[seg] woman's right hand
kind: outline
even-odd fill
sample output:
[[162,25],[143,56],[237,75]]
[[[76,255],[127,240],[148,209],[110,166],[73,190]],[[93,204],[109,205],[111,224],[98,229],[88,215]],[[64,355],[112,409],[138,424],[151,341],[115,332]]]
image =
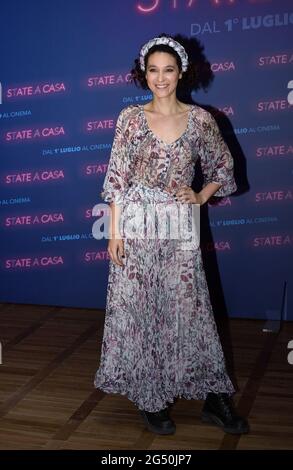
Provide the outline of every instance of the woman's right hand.
[[124,264],[121,259],[121,258],[125,256],[124,247],[124,243],[123,239],[119,238],[115,239],[116,238],[111,238],[108,243],[108,252],[112,261],[116,264],[120,266],[124,266]]

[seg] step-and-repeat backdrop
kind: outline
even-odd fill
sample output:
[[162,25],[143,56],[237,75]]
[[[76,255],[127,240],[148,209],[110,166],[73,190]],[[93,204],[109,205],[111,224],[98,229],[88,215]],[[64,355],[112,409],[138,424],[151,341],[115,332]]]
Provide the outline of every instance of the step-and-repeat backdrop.
[[99,210],[100,194],[108,164],[117,116],[122,108],[132,103],[145,103],[152,98],[151,94],[129,82],[129,72],[142,44],[160,33],[181,34],[189,39],[209,69],[210,76],[200,89],[190,91],[189,101],[211,110],[216,117],[234,157],[239,194],[208,203],[202,215],[201,246],[216,314],[225,313],[231,317],[274,318],[282,312],[283,318],[293,320],[292,270],[293,234],[292,138],[293,66],[293,12],[291,0],[137,0],[115,1],[81,0],[11,1],[1,4],[0,53],[0,136],[1,152],[0,209],[1,231],[0,259],[1,279],[1,302],[97,308],[105,308],[108,267],[107,239],[97,240],[93,235],[93,224],[110,209]]

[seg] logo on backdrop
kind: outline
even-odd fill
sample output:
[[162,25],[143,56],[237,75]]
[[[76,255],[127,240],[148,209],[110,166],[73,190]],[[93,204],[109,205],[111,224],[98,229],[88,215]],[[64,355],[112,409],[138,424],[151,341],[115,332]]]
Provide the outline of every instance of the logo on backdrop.
[[37,256],[33,258],[31,257],[24,258],[8,259],[5,262],[5,269],[18,269],[25,268],[27,269],[40,267],[41,268],[48,268],[49,266],[53,266],[61,264],[62,265],[64,264],[64,260],[62,256],[43,256],[37,257]]
[[66,87],[64,83],[43,83],[45,84],[30,85],[20,86],[12,88],[8,88],[6,93],[7,98],[18,98],[36,96],[44,95],[44,96],[57,93],[61,93],[66,91]]
[[92,77],[87,78],[87,84],[88,88],[103,87],[118,85],[122,85],[129,82],[129,81],[131,74],[129,73],[124,74],[126,75],[111,73],[113,74],[104,74]]
[[261,202],[282,201],[292,201],[293,199],[293,195],[292,190],[289,189],[287,190],[267,191],[265,192],[257,192],[255,195],[255,202]]
[[256,237],[252,240],[252,246],[256,248],[269,248],[285,246],[291,246],[293,243],[293,237],[289,234],[278,234],[276,235],[270,235],[266,236]]
[[25,215],[6,217],[4,224],[7,227],[23,226],[27,225],[46,224],[50,224],[55,223],[64,222],[64,213],[42,213],[44,214],[30,215],[32,214]]
[[110,130],[115,128],[115,121],[112,119],[99,119],[101,120],[89,121],[86,124],[86,131],[90,133],[102,130]]
[[[136,7],[139,12],[144,14],[147,13],[154,13],[160,8],[164,1],[158,0],[140,0],[136,3]],[[192,8],[199,6],[203,6],[196,0],[169,0],[169,8],[175,10],[179,8],[179,7]],[[209,0],[210,6],[214,7],[218,7],[235,6],[240,3],[239,0]],[[253,0],[253,4],[262,3],[262,5],[265,1],[270,2],[270,0]],[[251,0],[246,0],[246,2],[251,4]],[[200,3],[206,3],[207,0],[203,1]]]
[[55,127],[33,128],[28,129],[24,129],[11,131],[7,131],[4,135],[4,140],[7,142],[17,142],[38,139],[57,137],[61,135],[65,135],[65,130],[63,126],[59,126]]
[[293,103],[289,103],[289,99],[274,99],[276,100],[266,101],[261,101],[257,103],[257,110],[258,112],[262,112],[267,111],[272,112],[285,110],[291,107]]
[[61,169],[57,169],[55,170],[52,169],[48,170],[43,170],[32,172],[26,172],[11,174],[6,175],[5,180],[5,184],[16,184],[29,183],[46,182],[52,180],[64,179],[65,177],[64,171]]
[[258,147],[256,150],[256,156],[259,157],[281,157],[292,156],[293,154],[293,146],[291,145],[277,144],[278,145],[273,145],[262,147]]
[[265,56],[260,56],[258,59],[257,63],[259,67],[270,66],[291,64],[293,61],[293,54],[291,53],[285,53],[284,51],[284,53]]

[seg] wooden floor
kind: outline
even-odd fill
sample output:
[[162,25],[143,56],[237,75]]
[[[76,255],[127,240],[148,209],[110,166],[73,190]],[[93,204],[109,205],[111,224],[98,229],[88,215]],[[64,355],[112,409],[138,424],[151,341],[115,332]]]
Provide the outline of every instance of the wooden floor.
[[2,363],[0,367],[0,449],[121,449],[126,450],[147,449],[151,450],[226,449],[293,449],[293,365],[288,365],[288,343],[293,337],[293,322],[285,323],[279,334],[262,333],[263,321],[249,320],[230,320],[225,326],[222,341],[225,352],[229,354],[239,389],[235,397],[239,412],[248,417],[251,428],[249,435],[235,436],[226,434],[216,427],[202,423],[199,417],[203,401],[178,399],[171,408],[171,414],[177,425],[176,435],[160,436],[147,431],[135,405],[124,396],[116,394],[106,394],[93,388],[93,378],[98,365],[103,331],[104,311],[39,306],[0,304],[0,339],[2,346]]

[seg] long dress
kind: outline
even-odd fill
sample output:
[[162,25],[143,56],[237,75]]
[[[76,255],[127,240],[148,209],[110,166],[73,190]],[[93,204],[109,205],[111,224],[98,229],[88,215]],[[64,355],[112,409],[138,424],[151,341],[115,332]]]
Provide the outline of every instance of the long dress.
[[[200,248],[182,249],[179,240],[122,236],[125,250],[124,266],[118,266],[110,259],[104,328],[99,367],[95,376],[94,385],[105,392],[123,394],[140,409],[153,412],[163,409],[177,397],[188,399],[205,399],[208,392],[224,392],[232,395],[235,391],[226,369],[225,361],[213,314]],[[187,127],[181,136],[170,144],[163,141],[149,128],[143,105],[134,104],[123,108],[118,117],[110,158],[101,196],[104,201],[120,204],[122,221],[131,202],[151,203],[155,206],[174,198],[172,194],[183,185],[191,186],[195,172],[195,163],[199,157],[205,185],[211,181],[222,184],[214,196],[227,196],[237,189],[233,173],[233,159],[214,118],[209,112],[194,104],[190,106]]]

